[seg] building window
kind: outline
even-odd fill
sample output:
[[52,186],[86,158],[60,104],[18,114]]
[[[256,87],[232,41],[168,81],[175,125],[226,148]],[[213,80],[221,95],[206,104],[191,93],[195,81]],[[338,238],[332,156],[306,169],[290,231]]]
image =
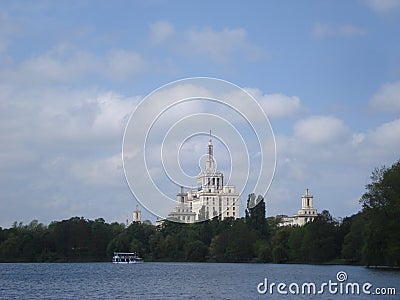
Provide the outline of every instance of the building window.
[[232,210],[235,210],[235,206],[234,207],[233,205]]
[[233,216],[235,216],[235,212],[233,212]]
[[227,211],[226,216],[229,216],[229,212],[228,213]]

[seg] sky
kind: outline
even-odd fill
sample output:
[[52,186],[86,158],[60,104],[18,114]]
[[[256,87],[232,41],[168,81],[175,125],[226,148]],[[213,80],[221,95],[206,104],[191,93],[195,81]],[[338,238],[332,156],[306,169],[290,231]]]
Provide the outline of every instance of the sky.
[[[251,94],[265,112],[270,122],[276,142],[276,169],[271,185],[265,196],[268,216],[297,213],[306,187],[314,197],[314,204],[319,212],[327,208],[335,218],[349,216],[360,211],[359,200],[374,168],[395,163],[400,156],[400,0],[310,1],[247,1],[149,1],[0,1],[0,226],[8,229],[15,221],[27,224],[34,219],[46,224],[78,215],[92,220],[101,217],[109,222],[130,220],[137,203],[125,179],[121,155],[124,132],[131,115],[145,97],[165,84],[190,77],[209,77],[231,82]],[[194,176],[198,170],[199,155],[207,151],[206,138],[201,134],[182,146],[181,151],[170,150],[181,155],[184,172]],[[229,168],[230,160],[225,157],[229,152],[222,141],[226,132],[215,129],[215,155],[222,169]],[[159,177],[159,184],[172,193],[177,187]],[[192,116],[197,112],[208,112],[202,107],[192,105],[187,113]],[[155,215],[143,209],[143,218],[155,221]],[[151,145],[159,145],[163,141],[154,139]],[[240,197],[245,204],[247,194]],[[181,110],[177,120],[184,118]],[[240,135],[248,138],[244,130]]]

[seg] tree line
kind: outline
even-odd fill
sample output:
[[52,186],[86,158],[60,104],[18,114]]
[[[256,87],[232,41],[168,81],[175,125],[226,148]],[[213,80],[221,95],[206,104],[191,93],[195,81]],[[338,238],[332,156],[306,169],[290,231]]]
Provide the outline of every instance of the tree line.
[[265,202],[262,196],[249,195],[245,217],[240,219],[227,218],[221,221],[217,218],[194,224],[184,224],[168,221],[157,227],[152,225],[136,222],[128,226],[114,222],[108,225],[101,217],[93,221],[77,217],[66,220],[53,222],[46,226],[35,220],[26,225],[15,222],[11,228],[5,229],[0,228],[0,262],[68,262],[91,261],[110,261],[114,251],[139,252],[146,261],[252,262],[297,263],[347,263],[351,264],[400,266],[400,160],[390,168],[383,167],[372,172],[371,183],[366,186],[366,192],[359,201],[363,209],[358,213],[339,221],[335,219],[325,210],[311,222],[303,226],[281,226],[279,217],[265,217]]

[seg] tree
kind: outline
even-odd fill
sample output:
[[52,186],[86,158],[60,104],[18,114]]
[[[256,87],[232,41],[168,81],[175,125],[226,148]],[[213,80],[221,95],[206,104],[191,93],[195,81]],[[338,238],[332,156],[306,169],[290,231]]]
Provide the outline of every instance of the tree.
[[265,214],[265,205],[264,198],[260,195],[256,198],[254,193],[248,195],[247,206],[245,213],[245,217],[246,221],[250,228],[255,229],[260,235],[262,237],[266,238],[268,229]]
[[273,262],[278,263],[283,263],[288,261],[289,259],[289,251],[288,242],[292,228],[290,227],[280,227],[276,232],[272,239],[272,254]]
[[254,250],[255,254],[259,261],[265,263],[272,262],[272,253],[271,248],[269,244],[266,240],[260,239],[256,241],[254,245]]
[[226,248],[225,255],[228,261],[248,261],[253,258],[254,254],[253,246],[256,239],[256,235],[254,230],[249,230],[243,220],[237,218],[229,231],[229,236],[228,243]]
[[372,172],[371,178],[372,182],[366,186],[367,191],[360,200],[366,219],[366,224],[364,237],[365,241],[362,251],[363,262],[368,265],[377,265],[400,266],[400,236],[399,238],[400,227],[400,159],[389,168],[383,167]]
[[106,249],[108,244],[112,238],[111,232],[109,229],[109,225],[104,222],[106,221],[102,218],[97,218],[91,225],[91,241],[90,245],[91,253],[95,258],[101,260],[107,257]]
[[302,242],[306,231],[306,227],[302,226],[298,226],[291,228],[291,229],[288,241],[288,253],[290,260],[296,262],[300,262],[304,260],[303,254],[301,251]]
[[304,227],[305,232],[303,237],[301,251],[304,262],[311,262],[320,263],[329,261],[339,257],[340,256],[341,242],[338,233],[339,229],[338,224],[332,217],[328,211],[324,210],[319,216],[315,218],[313,222],[307,223]]
[[229,236],[228,231],[223,231],[219,234],[214,236],[211,241],[210,248],[209,248],[212,260],[219,262],[222,262],[226,260],[225,255],[225,254],[229,239]]
[[198,240],[196,241],[190,242],[186,244],[185,249],[185,256],[186,260],[191,261],[200,261],[198,262],[204,261],[207,254],[208,253],[208,249],[206,245],[202,242]]
[[357,262],[355,263],[361,262],[362,258],[362,250],[364,242],[364,238],[365,218],[364,214],[359,213],[349,218],[350,228],[349,232],[345,235],[343,244],[342,249],[342,257],[347,260],[351,262]]

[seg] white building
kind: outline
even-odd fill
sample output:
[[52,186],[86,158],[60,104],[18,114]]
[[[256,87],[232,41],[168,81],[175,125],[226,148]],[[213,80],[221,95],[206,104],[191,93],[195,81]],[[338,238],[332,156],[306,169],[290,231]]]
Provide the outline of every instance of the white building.
[[224,185],[224,178],[223,173],[217,171],[215,167],[215,163],[213,155],[213,146],[210,133],[210,139],[208,145],[208,153],[205,168],[197,177],[199,185],[199,189],[192,189],[185,192],[183,186],[177,196],[177,205],[173,211],[168,216],[169,219],[174,219],[184,223],[191,223],[208,219],[218,216],[220,220],[230,217],[239,218],[239,195],[236,191],[234,185]]
[[309,194],[309,189],[306,189],[306,194],[301,198],[302,204],[302,206],[298,213],[293,215],[292,217],[285,216],[281,216],[282,218],[282,222],[281,220],[280,226],[286,226],[293,225],[302,226],[308,222],[313,221],[315,217],[319,216],[318,215],[317,211],[313,206],[313,196]]

